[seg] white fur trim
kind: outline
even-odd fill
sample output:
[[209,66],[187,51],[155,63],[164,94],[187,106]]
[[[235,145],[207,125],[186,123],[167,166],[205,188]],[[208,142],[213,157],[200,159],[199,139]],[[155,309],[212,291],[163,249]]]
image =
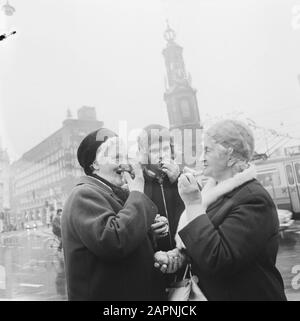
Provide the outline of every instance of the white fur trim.
[[[202,195],[202,203],[205,209],[206,208],[222,196],[230,192],[236,188],[249,181],[256,177],[256,170],[254,165],[250,165],[250,167],[228,179],[223,181],[218,184],[214,179],[210,178],[205,185],[201,193]],[[183,228],[190,222],[187,217],[185,210],[181,215],[178,226],[176,235],[175,236],[176,246],[180,249],[185,248],[184,244],[177,232]]]

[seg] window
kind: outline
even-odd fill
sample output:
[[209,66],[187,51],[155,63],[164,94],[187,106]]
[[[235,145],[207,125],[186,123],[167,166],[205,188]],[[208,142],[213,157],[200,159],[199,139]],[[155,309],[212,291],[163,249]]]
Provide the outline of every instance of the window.
[[261,183],[264,187],[281,186],[281,182],[280,175],[278,170],[273,170],[275,171],[271,171],[263,173],[258,173],[257,178]]
[[292,166],[290,165],[286,165],[286,172],[289,186],[290,185],[294,185],[295,183],[295,182],[292,170]]
[[297,179],[297,183],[300,184],[300,163],[295,163],[294,167],[295,165],[295,170]]
[[191,119],[191,115],[190,110],[189,101],[187,99],[183,99],[180,104],[182,117],[183,117],[183,120],[189,121]]

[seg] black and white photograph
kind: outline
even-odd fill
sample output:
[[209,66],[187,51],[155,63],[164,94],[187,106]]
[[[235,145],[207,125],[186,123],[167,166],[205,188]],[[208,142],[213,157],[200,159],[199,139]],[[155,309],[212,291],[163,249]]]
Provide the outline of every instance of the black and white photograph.
[[[125,316],[131,318],[146,316],[200,316],[195,308],[207,301],[300,301],[300,0],[0,0],[0,301],[101,301],[107,305],[98,313],[103,316]],[[145,302],[148,310],[130,304],[138,301]],[[190,304],[174,306],[174,301]]]

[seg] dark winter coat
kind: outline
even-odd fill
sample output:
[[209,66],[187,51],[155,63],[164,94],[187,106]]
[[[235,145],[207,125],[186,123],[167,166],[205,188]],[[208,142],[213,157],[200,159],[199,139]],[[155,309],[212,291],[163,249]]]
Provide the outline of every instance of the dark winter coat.
[[167,251],[172,249],[175,247],[175,243],[174,239],[176,232],[180,216],[184,210],[184,204],[178,192],[177,184],[177,180],[171,184],[167,176],[164,179],[161,186],[157,179],[150,178],[149,176],[145,175],[145,187],[144,192],[154,203],[157,206],[159,214],[166,217],[167,215],[164,204],[162,192],[162,188],[164,193],[167,209],[169,222],[169,226],[171,237],[172,244],[170,244],[170,239],[167,237],[157,240],[157,250]]
[[275,266],[278,247],[278,229],[279,223],[276,208],[269,194],[258,181],[254,179],[236,188],[232,191],[224,195],[208,207],[206,215],[200,215],[181,230],[179,234],[193,263],[193,272],[198,275],[200,288],[208,300],[286,300],[282,277]]
[[52,229],[53,235],[54,233],[57,237],[61,238],[61,217],[57,215],[57,217],[56,215],[52,222]]
[[67,286],[69,300],[131,300],[160,300],[166,298],[161,280],[162,276],[154,267],[153,257],[154,253],[148,233],[155,216],[158,212],[156,207],[146,195],[137,191],[131,192],[125,204],[113,193],[111,189],[95,178],[86,176],[81,178],[79,183],[74,187],[64,207],[62,218],[62,233],[66,270]]

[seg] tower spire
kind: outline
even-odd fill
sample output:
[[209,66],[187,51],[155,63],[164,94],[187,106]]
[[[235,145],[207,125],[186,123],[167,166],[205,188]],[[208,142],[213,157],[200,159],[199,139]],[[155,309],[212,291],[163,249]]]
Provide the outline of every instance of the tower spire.
[[167,42],[167,47],[163,50],[163,54],[165,58],[165,63],[167,71],[167,75],[169,88],[173,87],[180,83],[188,82],[187,74],[185,68],[185,66],[182,54],[183,48],[175,42],[176,37],[176,33],[170,26],[167,19],[167,27],[164,33],[164,37]]
[[164,37],[168,44],[169,43],[174,43],[176,36],[176,34],[174,30],[170,27],[168,19],[166,19],[166,29],[164,33]]
[[176,33],[170,26],[167,19],[167,26],[163,36],[168,43],[163,51],[167,75],[167,84],[164,97],[167,106],[170,129],[179,129],[183,131],[187,130],[191,133],[190,148],[194,155],[199,144],[196,140],[197,135],[201,129],[199,112],[196,94],[196,90],[191,87],[191,78],[190,74],[186,72],[185,65],[182,53],[183,52],[183,48],[175,42],[176,37]]

